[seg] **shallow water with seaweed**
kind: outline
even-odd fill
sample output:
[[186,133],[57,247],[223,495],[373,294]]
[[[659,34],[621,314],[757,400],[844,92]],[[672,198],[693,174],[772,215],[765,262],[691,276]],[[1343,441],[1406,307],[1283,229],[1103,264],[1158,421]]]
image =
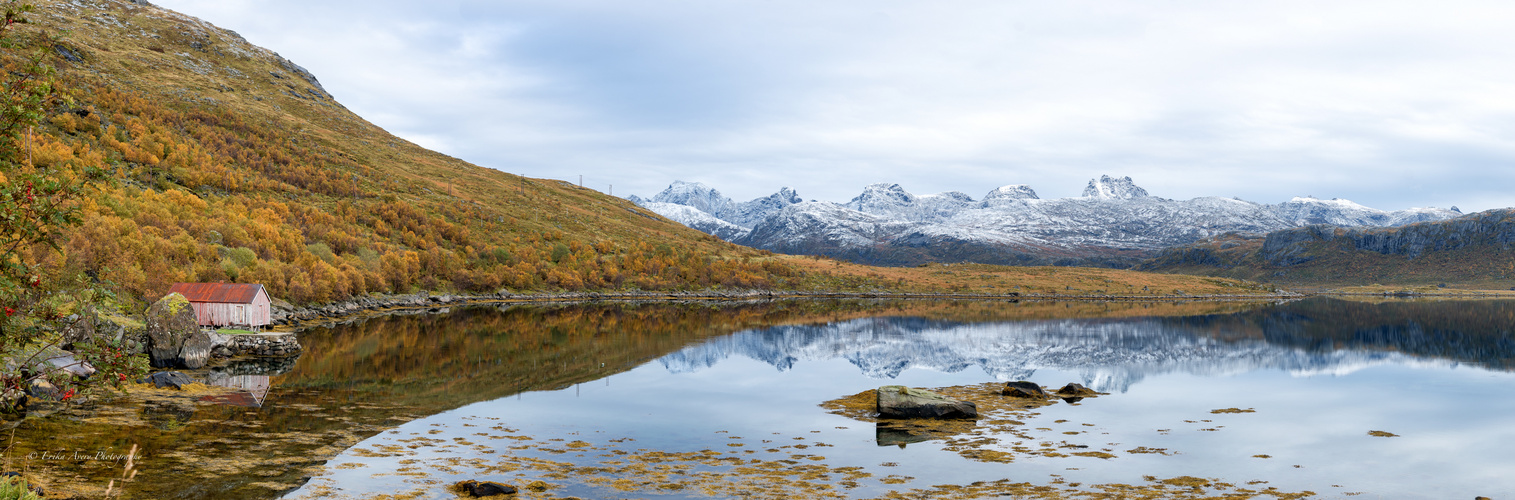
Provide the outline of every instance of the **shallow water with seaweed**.
[[[1224,495],[1240,498],[1455,498],[1515,491],[1515,457],[1500,445],[1515,437],[1515,378],[1509,371],[1515,352],[1511,302],[1359,302],[1315,299],[1168,315],[1118,309],[1112,314],[1022,316],[993,309],[1046,308],[1046,304],[969,305],[958,319],[944,309],[901,309],[745,329],[692,343],[628,370],[549,391],[531,391],[476,403],[409,422],[365,440],[334,458],[323,472],[290,498],[357,498],[383,494],[407,498],[453,498],[446,485],[465,479],[493,480],[523,488],[523,496],[546,498],[956,498],[1010,495],[1031,498],[1196,498]],[[933,388],[980,403],[985,417],[936,432],[830,411],[820,405],[882,385]],[[1021,408],[1004,400],[992,382],[1025,379],[1053,388],[1076,381],[1105,394],[1081,400]]]
[[[22,425],[5,457],[13,468],[43,473],[58,490],[97,494],[120,467],[109,461],[35,460],[38,452],[120,453],[135,443],[144,450],[126,498],[455,498],[448,485],[463,479],[493,480],[521,488],[520,498],[968,498],[1006,495],[1027,498],[1297,498],[1455,498],[1515,491],[1515,456],[1499,446],[1515,437],[1515,331],[1515,301],[1352,301],[1314,299],[1282,303],[1202,302],[796,301],[502,305],[373,317],[303,332],[306,354],[284,362],[217,366],[238,380],[267,375],[261,400],[150,393],[72,409]],[[983,419],[945,426],[882,421],[828,404],[883,385],[931,388],[980,403]],[[995,386],[1021,378],[1054,388],[1076,381],[1105,394],[1078,401],[1026,406],[1000,397]]]

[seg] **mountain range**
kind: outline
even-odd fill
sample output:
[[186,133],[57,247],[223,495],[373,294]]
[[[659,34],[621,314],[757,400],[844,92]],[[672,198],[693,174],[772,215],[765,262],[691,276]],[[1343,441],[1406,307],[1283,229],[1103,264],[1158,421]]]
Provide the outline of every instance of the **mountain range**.
[[847,203],[806,201],[787,186],[771,196],[737,203],[705,184],[677,181],[651,199],[629,196],[634,203],[685,225],[738,244],[782,253],[824,255],[870,264],[913,265],[929,262],[970,262],[1023,265],[1058,264],[1128,266],[1163,249],[1227,233],[1263,233],[1320,224],[1342,227],[1391,227],[1463,216],[1456,207],[1383,211],[1344,200],[1297,197],[1279,204],[1261,204],[1234,198],[1212,197],[1176,200],[1152,196],[1128,177],[1105,176],[1090,180],[1081,197],[1043,199],[1027,184],[997,187],[978,200],[958,191],[916,196],[897,184],[872,184]]

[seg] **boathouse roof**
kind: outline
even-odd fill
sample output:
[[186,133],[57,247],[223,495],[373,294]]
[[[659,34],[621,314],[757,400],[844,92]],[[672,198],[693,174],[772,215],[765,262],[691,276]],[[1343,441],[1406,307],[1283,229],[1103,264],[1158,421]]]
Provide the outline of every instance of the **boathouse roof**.
[[168,292],[181,294],[191,302],[218,303],[236,303],[245,304],[252,303],[260,291],[265,290],[261,284],[214,283],[174,283]]

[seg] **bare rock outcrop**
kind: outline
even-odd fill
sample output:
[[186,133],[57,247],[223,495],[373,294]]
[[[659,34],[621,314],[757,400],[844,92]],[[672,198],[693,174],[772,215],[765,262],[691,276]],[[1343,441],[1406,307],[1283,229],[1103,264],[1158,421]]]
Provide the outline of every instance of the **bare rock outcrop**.
[[152,367],[179,367],[192,369],[204,366],[210,354],[212,343],[210,338],[199,326],[193,309],[189,301],[181,294],[171,293],[153,304],[146,313],[148,348]]
[[976,403],[956,400],[934,392],[896,385],[878,387],[876,405],[880,418],[928,418],[951,419],[969,419],[978,417]]

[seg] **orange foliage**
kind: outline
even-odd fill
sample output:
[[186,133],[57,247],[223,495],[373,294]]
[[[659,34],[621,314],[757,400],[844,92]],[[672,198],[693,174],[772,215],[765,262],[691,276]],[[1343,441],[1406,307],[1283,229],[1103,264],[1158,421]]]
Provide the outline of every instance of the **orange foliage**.
[[[472,292],[607,289],[683,289],[712,287],[768,287],[781,280],[788,267],[714,258],[708,249],[663,239],[578,240],[559,231],[521,230],[507,214],[477,204],[430,202],[395,195],[398,184],[375,169],[312,141],[297,140],[288,131],[213,107],[163,103],[108,87],[95,86],[76,93],[93,111],[86,116],[62,112],[51,120],[52,130],[41,131],[33,153],[38,164],[104,168],[118,181],[102,187],[86,206],[85,223],[73,232],[64,245],[69,264],[109,281],[131,296],[150,299],[161,295],[173,281],[260,282],[276,297],[299,303],[338,300],[373,292],[401,293],[417,290]],[[556,210],[567,209],[553,201],[545,201]]]

